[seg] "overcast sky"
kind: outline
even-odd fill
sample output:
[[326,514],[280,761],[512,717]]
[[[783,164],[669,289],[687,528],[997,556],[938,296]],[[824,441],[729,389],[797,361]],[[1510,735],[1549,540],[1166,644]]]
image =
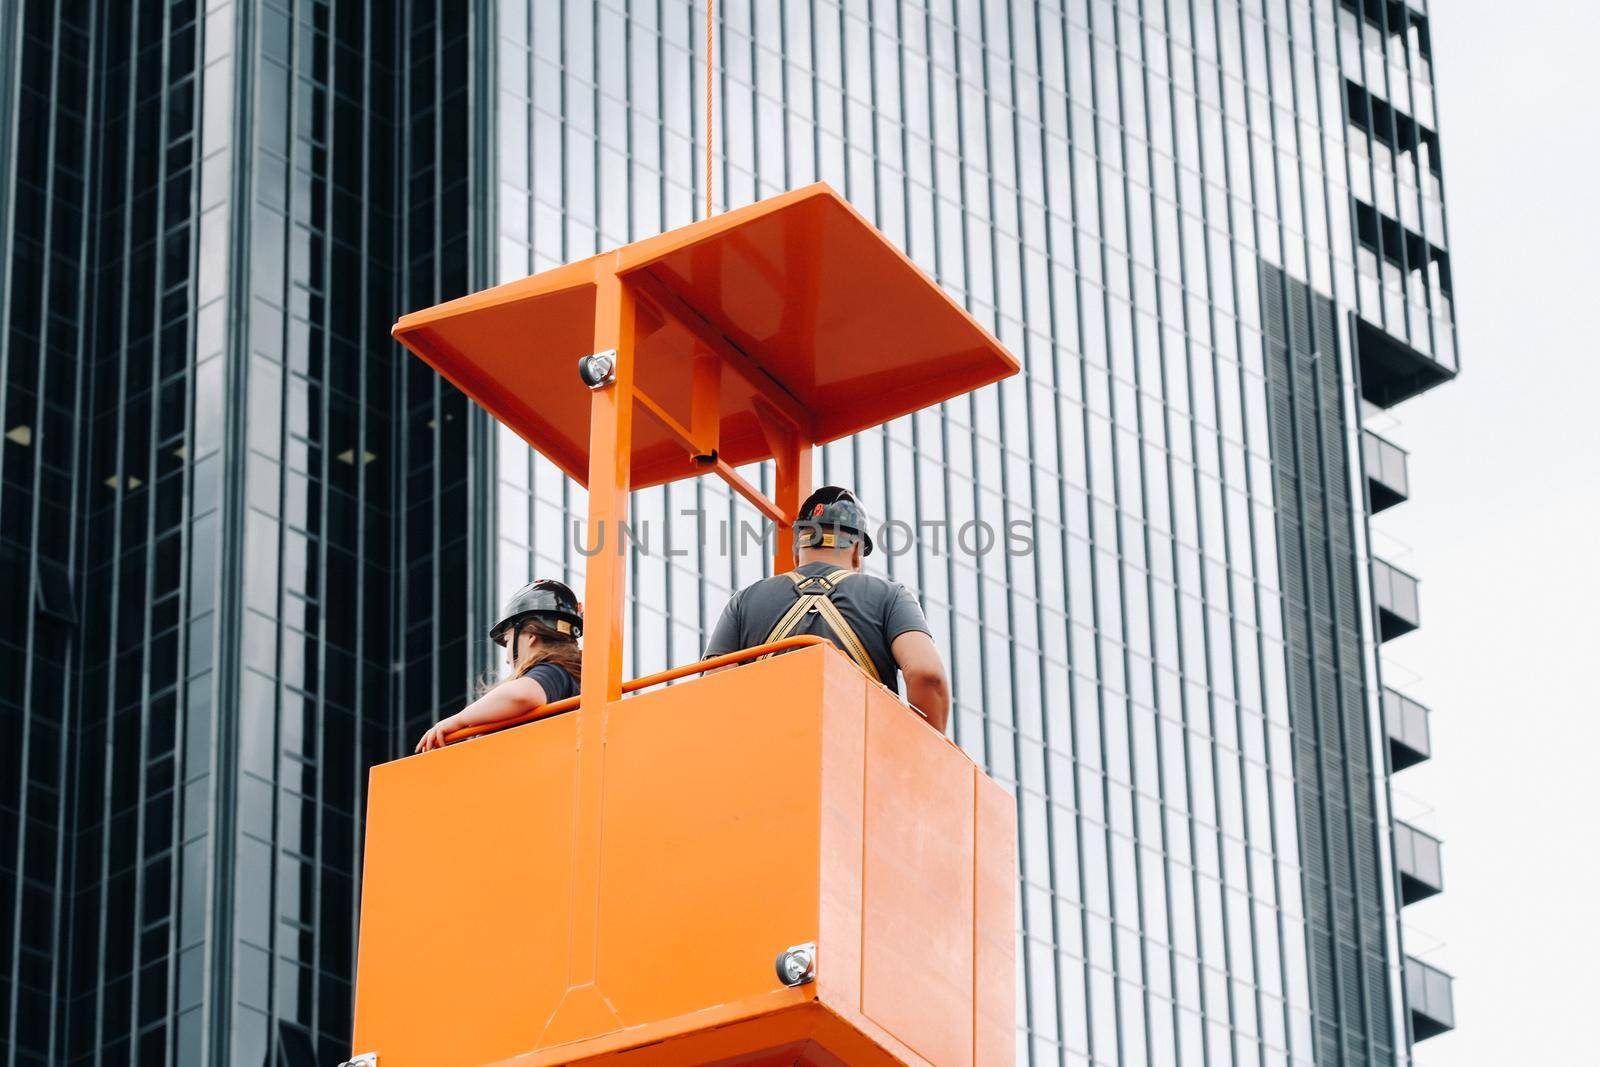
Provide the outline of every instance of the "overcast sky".
[[1600,663],[1600,353],[1600,116],[1600,5],[1586,0],[1432,0],[1432,22],[1449,227],[1463,370],[1458,380],[1393,409],[1388,432],[1410,451],[1411,501],[1375,518],[1374,548],[1421,578],[1422,629],[1384,647],[1385,680],[1432,707],[1434,760],[1394,777],[1395,811],[1443,837],[1446,893],[1403,911],[1407,950],[1454,973],[1458,1030],[1418,1045],[1418,1067],[1600,1064],[1593,1020],[1600,1009],[1600,703],[1595,672]]

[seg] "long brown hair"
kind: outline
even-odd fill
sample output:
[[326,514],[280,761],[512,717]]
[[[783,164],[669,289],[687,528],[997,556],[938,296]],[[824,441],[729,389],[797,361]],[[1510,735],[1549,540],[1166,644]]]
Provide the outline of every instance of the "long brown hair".
[[513,640],[520,634],[524,639],[530,636],[537,637],[537,641],[525,640],[519,644],[519,658],[510,675],[505,680],[490,675],[479,684],[479,696],[505,681],[522,677],[541,663],[550,663],[566,671],[575,681],[581,678],[581,651],[578,641],[569,634],[565,634],[540,621],[529,619],[520,624],[508,640]]

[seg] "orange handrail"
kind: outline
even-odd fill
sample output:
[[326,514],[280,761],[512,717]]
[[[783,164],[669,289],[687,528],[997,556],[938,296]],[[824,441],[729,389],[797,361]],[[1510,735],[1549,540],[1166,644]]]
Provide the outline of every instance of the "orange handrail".
[[[824,638],[814,635],[798,635],[717,656],[624,682],[621,687],[623,693],[629,693],[680,678],[767,655],[796,648],[830,643]],[[460,729],[452,732],[443,739],[447,745],[477,736],[548,717],[576,708],[582,697],[575,696],[544,704],[509,719]]]

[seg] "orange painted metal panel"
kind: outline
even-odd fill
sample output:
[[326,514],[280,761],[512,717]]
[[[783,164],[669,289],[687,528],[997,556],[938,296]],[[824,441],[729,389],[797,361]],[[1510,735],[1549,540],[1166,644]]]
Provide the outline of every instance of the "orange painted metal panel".
[[829,656],[825,664],[822,792],[820,835],[821,859],[825,872],[819,903],[820,942],[828,946],[828,964],[818,972],[821,996],[828,1002],[859,1014],[861,1001],[862,879],[866,842],[865,828],[866,716],[869,682],[860,671]]
[[[579,715],[555,716],[373,770],[354,1051],[376,1051],[385,1067],[486,1064],[635,1063],[971,1064],[975,1018],[1011,1010],[1011,914],[981,886],[1011,882],[1014,866],[973,881],[995,858],[982,850],[1011,831],[1009,799],[957,749],[830,646],[815,646],[602,706],[602,801],[596,841],[576,835],[578,776],[573,758]],[[584,848],[598,848],[594,942],[573,944],[571,889]],[[790,989],[778,982],[772,965],[779,950],[813,939],[818,944],[818,982]],[[574,982],[573,958],[593,958],[593,981]],[[982,1065],[1010,1063],[1009,1042]],[[1004,990],[982,987],[1002,975]]]
[[972,1064],[974,800],[970,760],[955,746],[918,744],[925,725],[882,703],[871,702],[866,723],[865,833],[869,842],[864,871],[862,1001],[863,1012],[929,1061],[952,1067]]
[[554,1005],[564,992],[572,812],[572,759],[577,717],[564,715],[496,735],[493,744],[470,743],[376,767],[371,771],[356,1000],[355,1049],[384,1048],[384,1066],[487,1062],[524,1051],[528,1046],[505,1021],[523,1017],[532,1004]]
[[[600,896],[601,918],[598,982],[626,1025],[691,1013],[705,1006],[760,996],[777,988],[773,960],[788,946],[817,940],[818,854],[821,673],[795,653],[628,700],[611,708],[607,730]],[[761,699],[753,680],[764,675],[766,695]]]
[[979,1066],[1013,1061],[1016,1041],[1017,822],[1016,807],[1012,797],[974,767],[975,800],[974,881],[974,1062]]
[[[577,378],[577,359],[595,351],[596,285],[620,274],[639,292],[634,357],[638,387],[684,427],[694,425],[695,357],[711,353],[723,362],[718,384],[720,460],[738,466],[774,457],[772,443],[757,410],[764,403],[798,423],[802,445],[830,441],[1015,374],[1019,364],[997,341],[828,186],[817,183],[601,255],[402,317],[394,335],[578,481],[588,484],[590,393]],[[642,417],[627,444],[633,489],[707,472],[659,419]]]

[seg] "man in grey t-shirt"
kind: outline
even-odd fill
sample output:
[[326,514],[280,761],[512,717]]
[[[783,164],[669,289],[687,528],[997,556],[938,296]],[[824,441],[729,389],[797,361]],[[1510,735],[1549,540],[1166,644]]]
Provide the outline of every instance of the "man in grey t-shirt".
[[864,510],[851,491],[830,485],[814,492],[802,506],[795,525],[798,563],[796,570],[759,581],[735,593],[720,617],[705,652],[707,658],[799,634],[814,634],[832,641],[866,672],[898,695],[898,675],[905,675],[907,700],[937,729],[944,731],[949,715],[950,692],[944,666],[916,598],[905,585],[861,573],[861,559],[873,550]]

